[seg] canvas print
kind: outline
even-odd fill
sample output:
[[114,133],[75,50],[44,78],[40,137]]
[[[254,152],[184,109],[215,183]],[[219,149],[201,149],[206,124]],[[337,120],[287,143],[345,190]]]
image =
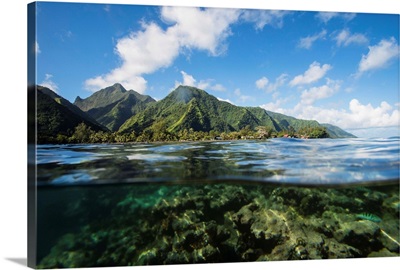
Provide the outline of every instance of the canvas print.
[[165,6],[48,2],[35,2],[28,6],[28,265],[39,269],[187,264],[237,262],[335,259],[344,258],[395,257],[400,253],[399,202],[399,14],[385,14]]

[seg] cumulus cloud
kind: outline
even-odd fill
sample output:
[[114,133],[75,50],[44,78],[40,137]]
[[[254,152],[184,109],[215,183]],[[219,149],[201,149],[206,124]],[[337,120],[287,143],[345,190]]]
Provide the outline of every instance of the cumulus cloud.
[[336,93],[339,90],[340,86],[340,82],[338,81],[327,79],[327,83],[325,85],[317,87],[313,87],[309,89],[303,91],[301,95],[301,99],[300,103],[305,105],[309,105],[313,104],[316,100],[324,99],[329,97]]
[[361,76],[364,72],[372,70],[386,67],[391,60],[399,56],[399,46],[397,43],[396,39],[392,37],[388,40],[381,40],[377,45],[373,46],[369,46],[369,51],[367,55],[362,55],[362,58],[359,64],[357,76]]
[[273,111],[271,112],[283,113],[281,114],[287,113],[287,109],[286,111],[283,107],[287,100],[283,99],[279,99],[274,102],[270,102],[262,105],[260,107],[266,110]]
[[[382,101],[380,105],[374,108],[370,103],[366,104],[362,104],[358,99],[352,99],[349,103],[348,110],[327,109],[313,106],[306,106],[301,109],[298,114],[299,117],[306,117],[310,119],[314,119],[320,122],[324,122],[333,124],[343,128],[364,128],[381,127],[398,126],[400,120],[399,116],[400,116],[399,110],[392,107],[386,101]],[[297,110],[300,110],[298,107]]]
[[183,71],[181,71],[182,77],[183,77],[183,81],[181,82],[175,82],[175,87],[179,86],[180,85],[195,86],[196,86],[196,81],[192,75],[190,75]]
[[213,84],[213,80],[211,79],[197,81],[192,75],[188,74],[184,71],[181,71],[182,76],[182,80],[181,82],[177,81],[175,81],[175,85],[174,89],[178,87],[180,85],[185,85],[195,87],[204,90],[224,91],[226,90],[224,86],[220,84]]
[[179,51],[179,45],[178,41],[173,34],[169,33],[169,30],[165,31],[161,29],[158,25],[151,23],[142,25],[143,30],[133,33],[128,36],[118,40],[115,51],[122,61],[122,65],[109,73],[86,80],[85,85],[89,90],[96,91],[118,82],[122,84],[129,89],[133,89],[141,93],[145,92],[147,81],[140,75],[150,73],[160,68],[169,66],[178,55]]
[[351,34],[349,30],[348,29],[344,29],[338,33],[334,38],[336,41],[337,46],[347,46],[353,43],[356,44],[364,44],[368,43],[368,39],[365,36],[365,35],[359,33]]
[[289,115],[301,119],[308,119],[315,120],[321,123],[330,123],[344,129],[365,128],[378,128],[398,126],[400,125],[400,112],[398,107],[394,106],[394,107],[385,101],[382,101],[379,105],[375,107],[369,103],[367,104],[363,104],[357,99],[352,99],[348,105],[348,109],[343,109],[327,108],[304,103],[300,102],[292,108],[288,109],[282,108],[286,101],[282,99],[259,106],[265,109]]
[[[212,56],[219,56],[225,53],[227,49],[227,38],[232,34],[230,26],[239,21],[255,23],[257,29],[262,29],[267,23],[278,27],[282,25],[284,16],[289,13],[282,11],[254,11],[235,9],[221,9],[215,8],[209,9],[189,7],[162,7],[160,14],[162,21],[168,25],[165,29],[153,22],[148,23],[142,22],[141,29],[118,40],[115,47],[115,54],[119,57],[121,65],[107,73],[87,79],[84,84],[88,90],[95,91],[116,83],[122,83],[125,87],[144,93],[147,87],[147,82],[143,76],[154,72],[162,68],[169,67],[180,54],[185,51],[198,50],[206,52]],[[223,86],[214,85],[213,89],[217,91],[223,90]]]
[[305,37],[306,38],[301,38],[299,42],[298,47],[306,49],[310,49],[315,41],[325,38],[327,31],[326,30],[322,30],[321,32],[314,35]]
[[225,49],[224,42],[227,37],[231,35],[229,25],[237,21],[240,11],[236,9],[203,9],[183,7],[163,7],[161,11],[161,16],[163,20],[174,25],[168,29],[172,35],[178,39],[180,46],[205,50],[215,56],[223,53]]
[[365,105],[360,103],[357,99],[352,99],[349,104],[349,108],[351,113],[351,121],[362,127],[368,127],[373,126],[371,127],[391,126],[399,124],[399,110],[393,110],[393,107],[385,101],[381,102],[381,104],[375,108],[370,104]]
[[320,12],[316,14],[316,18],[326,24],[327,23],[332,19],[335,18],[340,18],[346,21],[349,21],[355,18],[357,14],[353,13],[347,13],[329,12]]
[[45,74],[45,78],[40,84],[41,86],[46,87],[52,90],[57,93],[58,93],[59,88],[57,84],[52,80],[53,75],[51,74]]
[[86,80],[85,83],[86,88],[93,91],[109,86],[117,82],[121,83],[126,87],[144,93],[148,84],[142,75],[152,73],[161,68],[170,66],[179,54],[183,48],[203,50],[208,51],[210,55],[216,56],[224,52],[226,47],[224,43],[227,37],[231,34],[229,25],[237,21],[239,15],[239,11],[234,9],[203,9],[183,7],[163,7],[161,10],[161,18],[170,25],[165,31],[155,23],[142,23],[142,29],[118,40],[115,48],[115,52],[121,60],[121,66],[105,74]]
[[290,86],[293,86],[305,84],[309,84],[317,81],[323,77],[324,77],[327,72],[328,71],[332,68],[329,64],[325,64],[321,66],[319,62],[314,61],[309,67],[309,68],[304,74],[296,76],[293,80],[290,81]]
[[286,80],[287,80],[288,76],[287,74],[282,74],[276,78],[274,82],[270,82],[268,78],[265,77],[265,76],[256,81],[255,84],[258,89],[264,90],[268,93],[271,93],[275,91],[280,87],[285,84]]

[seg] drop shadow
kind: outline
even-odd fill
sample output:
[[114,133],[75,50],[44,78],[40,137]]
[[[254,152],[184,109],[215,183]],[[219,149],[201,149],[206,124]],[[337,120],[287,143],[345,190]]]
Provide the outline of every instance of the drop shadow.
[[7,260],[23,266],[27,266],[27,258],[4,258]]

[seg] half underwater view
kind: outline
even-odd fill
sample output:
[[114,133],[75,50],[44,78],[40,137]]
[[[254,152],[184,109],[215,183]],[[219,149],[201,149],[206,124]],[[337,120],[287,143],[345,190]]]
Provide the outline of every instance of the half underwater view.
[[400,247],[399,222],[399,136],[387,139],[330,139],[308,140],[288,138],[278,138],[260,141],[226,141],[128,144],[38,145],[37,152],[38,184],[37,190],[38,268],[58,268],[233,262],[379,257],[399,256]]
[[47,2],[28,3],[28,266],[39,269],[282,261],[384,257],[400,257],[399,192],[400,177],[399,14],[391,9],[386,13],[348,12],[201,7],[153,5]]

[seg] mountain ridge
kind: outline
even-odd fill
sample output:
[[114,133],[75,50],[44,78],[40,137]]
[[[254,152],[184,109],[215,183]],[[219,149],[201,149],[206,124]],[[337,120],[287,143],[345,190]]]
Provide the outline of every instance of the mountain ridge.
[[71,136],[74,130],[79,124],[83,123],[94,131],[107,131],[107,129],[77,107],[50,89],[39,85],[34,89],[30,90],[28,96],[30,99],[34,99],[34,91],[36,91],[36,115],[38,139],[39,142],[52,142],[53,139],[58,136],[64,136],[68,137]]
[[107,128],[112,131],[117,131],[122,124],[129,118],[146,107],[148,103],[156,102],[153,98],[147,95],[142,95],[133,90],[126,90],[121,84],[117,83],[113,85],[102,89],[94,93],[87,98],[83,99],[78,96],[75,100],[74,104]]
[[[92,135],[84,137],[95,142],[118,141],[177,140],[188,138],[187,133],[199,132],[198,139],[205,136],[209,138],[220,137],[236,139],[246,137],[261,137],[282,136],[286,134],[292,136],[318,138],[324,137],[337,138],[355,136],[333,125],[327,124],[321,124],[314,120],[305,120],[266,110],[260,107],[242,107],[220,100],[202,89],[181,85],[171,92],[164,98],[158,101],[149,96],[140,94],[132,90],[127,90],[120,84],[115,84],[98,91],[87,98],[83,99],[78,96],[73,104],[48,88],[37,86],[39,135],[43,135],[46,138],[61,136],[70,136],[73,143],[75,137],[71,137],[76,131],[78,125],[83,124],[80,128],[81,133],[87,132]],[[101,131],[105,133],[95,135]]]
[[333,125],[323,126],[315,120],[304,120],[269,111],[259,107],[244,107],[238,106],[219,100],[205,91],[194,87],[180,85],[163,99],[152,104],[143,111],[131,117],[120,127],[119,132],[139,132],[149,129],[151,130],[153,124],[161,121],[165,122],[168,132],[177,132],[191,128],[195,131],[206,131],[229,132],[238,131],[248,126],[253,129],[259,126],[265,126],[276,132],[293,129],[295,131],[307,128],[326,128],[330,137],[335,138],[345,137],[352,135]]

